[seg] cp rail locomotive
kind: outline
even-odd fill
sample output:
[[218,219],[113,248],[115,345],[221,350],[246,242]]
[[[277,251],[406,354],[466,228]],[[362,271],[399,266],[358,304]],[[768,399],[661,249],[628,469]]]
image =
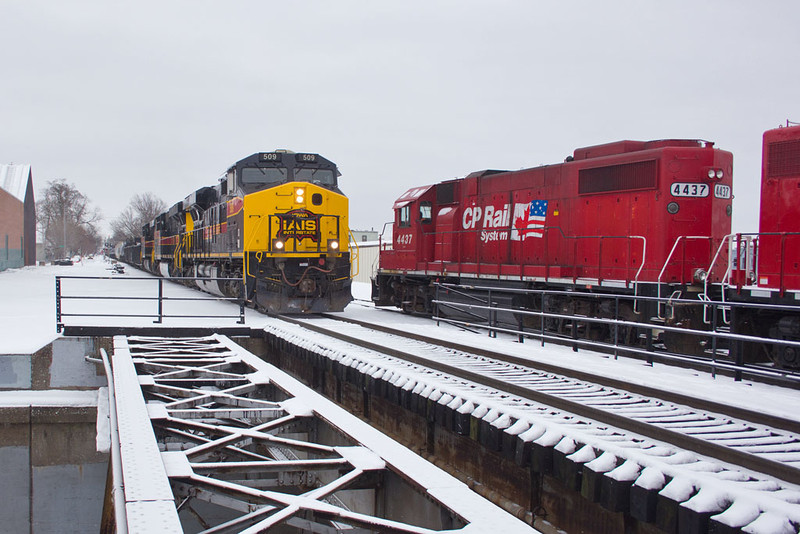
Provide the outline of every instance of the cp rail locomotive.
[[[476,311],[449,303],[486,301],[489,288],[493,306],[573,317],[616,318],[631,323],[653,323],[693,330],[709,330],[703,306],[668,306],[664,298],[676,301],[745,300],[759,297],[768,302],[798,303],[800,240],[800,126],[769,131],[764,136],[764,169],[760,233],[731,235],[733,159],[731,153],[699,140],[623,141],[577,149],[562,163],[515,171],[480,170],[462,178],[409,189],[395,201],[391,244],[382,244],[372,298],[377,306],[397,306],[410,313],[432,314],[469,321],[488,317],[489,310]],[[526,326],[562,335],[592,339],[607,340],[613,335],[607,324],[544,318],[535,314],[513,314],[506,319],[511,328]],[[758,309],[739,309],[731,329],[800,340],[797,311],[764,313],[770,318],[757,317]],[[656,333],[669,351],[702,353],[706,341],[666,328]],[[632,326],[615,330],[620,342],[633,345],[653,342],[651,330]],[[784,366],[793,366],[793,353],[769,355]]]
[[[732,241],[732,257],[739,258],[726,281],[725,295],[729,301],[745,305],[732,320],[732,331],[779,340],[800,341],[800,126],[790,126],[769,130],[763,134],[759,224],[759,233],[735,235]],[[762,346],[760,356],[772,359],[779,367],[800,369],[800,349],[785,345]]]
[[337,165],[317,154],[274,151],[253,154],[233,164],[215,186],[200,188],[143,227],[141,242],[125,248],[123,260],[163,277],[201,277],[193,282],[201,289],[217,295],[238,298],[244,297],[257,309],[273,313],[306,313],[342,310],[351,300],[351,271],[347,198],[338,187]]

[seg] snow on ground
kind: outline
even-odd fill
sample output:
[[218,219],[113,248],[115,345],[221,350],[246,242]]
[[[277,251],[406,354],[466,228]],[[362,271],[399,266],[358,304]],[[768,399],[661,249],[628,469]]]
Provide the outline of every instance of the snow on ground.
[[[103,280],[79,280],[70,278],[62,279],[62,295],[92,295],[96,296],[119,295],[134,297],[157,297],[159,278],[126,266],[125,274],[113,274],[110,263],[99,257],[91,260],[85,259],[71,266],[40,266],[0,271],[0,298],[4,304],[0,308],[0,354],[30,354],[51,342],[60,335],[56,331],[56,277],[103,277]],[[94,317],[63,317],[64,324],[89,325],[155,326],[153,322],[158,310],[156,300],[63,300],[62,313],[113,313],[135,315],[150,315],[151,317],[106,318]],[[238,319],[238,307],[195,290],[175,284],[164,283],[165,296],[177,298],[208,298],[203,302],[181,301],[165,302],[164,313],[179,315],[199,314],[237,316],[224,319],[165,319],[163,326],[195,326],[209,323],[224,326],[235,326]],[[248,327],[267,318],[248,309]]]
[[66,267],[27,267],[20,269],[12,269],[0,272],[0,298],[2,302],[0,309],[0,354],[31,354],[57,337],[55,327],[55,274]]
[[[712,377],[704,372],[656,364],[652,367],[643,362],[585,351],[573,352],[571,348],[548,344],[543,347],[535,339],[519,344],[514,337],[502,335],[495,339],[483,334],[470,333],[443,323],[438,327],[430,320],[372,307],[369,302],[370,284],[354,283],[353,295],[362,302],[354,302],[343,312],[347,316],[378,322],[385,322],[397,328],[508,353],[530,359],[584,370],[692,395],[699,395],[725,404],[740,405],[767,413],[797,419],[796,405],[800,395],[797,391],[748,381],[738,382],[723,376]],[[55,322],[55,276],[86,276],[105,277],[101,280],[62,279],[62,295],[124,295],[134,297],[155,297],[159,279],[127,266],[122,275],[112,274],[109,263],[99,257],[69,266],[30,267],[0,272],[0,297],[4,303],[0,310],[0,354],[31,354],[57,337]],[[164,283],[164,294],[169,297],[207,299],[202,301],[176,300],[165,302],[164,313],[176,315],[227,315],[227,318],[165,318],[162,326],[237,326],[238,306],[219,300],[205,293],[172,283]],[[104,318],[98,317],[64,317],[63,321],[68,324],[157,326],[152,322],[158,306],[154,300],[64,300],[62,306],[63,313],[123,313],[131,315],[151,315],[151,317]],[[261,329],[275,320],[246,308],[246,326]]]
[[98,390],[38,390],[34,391],[28,390],[19,390],[17,391],[0,391],[0,406],[6,407],[21,406],[47,406],[62,407],[66,406],[73,407],[94,407],[98,405]]

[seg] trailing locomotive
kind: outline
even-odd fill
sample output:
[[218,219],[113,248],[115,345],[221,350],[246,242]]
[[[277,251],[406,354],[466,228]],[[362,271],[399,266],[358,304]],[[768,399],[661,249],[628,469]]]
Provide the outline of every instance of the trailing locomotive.
[[[800,341],[800,126],[789,126],[766,131],[763,136],[759,233],[732,235],[733,256],[739,259],[725,280],[727,301],[747,304],[734,310],[731,328],[735,332],[783,341]],[[743,347],[753,359],[771,358],[779,367],[800,368],[800,350],[789,345],[748,343]]]
[[194,282],[199,288],[217,295],[237,298],[244,297],[260,310],[275,313],[298,313],[340,311],[352,300],[348,213],[348,199],[338,188],[339,173],[335,164],[317,154],[277,151],[254,154],[236,162],[214,186],[200,188],[143,227],[141,243],[125,248],[125,260],[163,277],[202,277]]

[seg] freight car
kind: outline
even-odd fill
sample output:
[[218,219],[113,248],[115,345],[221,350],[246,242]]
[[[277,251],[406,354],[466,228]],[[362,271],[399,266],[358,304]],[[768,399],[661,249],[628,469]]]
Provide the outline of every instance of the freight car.
[[246,299],[260,310],[275,313],[299,313],[341,311],[351,300],[350,236],[348,224],[348,200],[338,187],[338,170],[335,164],[317,154],[274,151],[253,154],[233,164],[215,185],[198,189],[144,226],[141,241],[124,249],[124,260],[163,277],[192,277],[199,288],[216,295]]

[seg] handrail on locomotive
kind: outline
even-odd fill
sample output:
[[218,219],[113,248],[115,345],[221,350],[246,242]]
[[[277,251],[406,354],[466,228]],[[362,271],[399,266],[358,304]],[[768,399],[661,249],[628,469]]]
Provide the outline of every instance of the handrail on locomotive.
[[351,279],[355,279],[360,272],[360,248],[356,239],[351,229],[348,236],[351,253],[350,260],[351,264],[350,277]]
[[[641,260],[634,277],[626,276],[626,280],[620,280],[626,284],[634,288],[634,294],[637,295],[639,280],[647,258],[647,237],[638,235],[617,236],[601,235],[567,235],[560,226],[543,226],[543,230],[545,242],[549,231],[558,231],[562,239],[574,241],[573,249],[577,250],[579,240],[597,240],[599,244],[597,253],[598,261],[598,272],[602,272],[603,263],[602,244],[603,240],[623,239],[628,241],[641,240]],[[478,234],[480,230],[449,230],[436,232],[432,231],[422,233],[426,236],[457,235]],[[392,251],[392,242],[383,242],[383,236],[387,228],[395,224],[392,222],[386,222],[379,236],[379,250],[384,251]],[[573,274],[572,279],[574,283],[586,278]],[[596,279],[598,284],[606,280],[601,276]],[[475,263],[480,267],[482,263],[479,257]],[[451,272],[443,271],[447,274],[461,274],[458,272]],[[626,275],[633,269],[625,269]]]

